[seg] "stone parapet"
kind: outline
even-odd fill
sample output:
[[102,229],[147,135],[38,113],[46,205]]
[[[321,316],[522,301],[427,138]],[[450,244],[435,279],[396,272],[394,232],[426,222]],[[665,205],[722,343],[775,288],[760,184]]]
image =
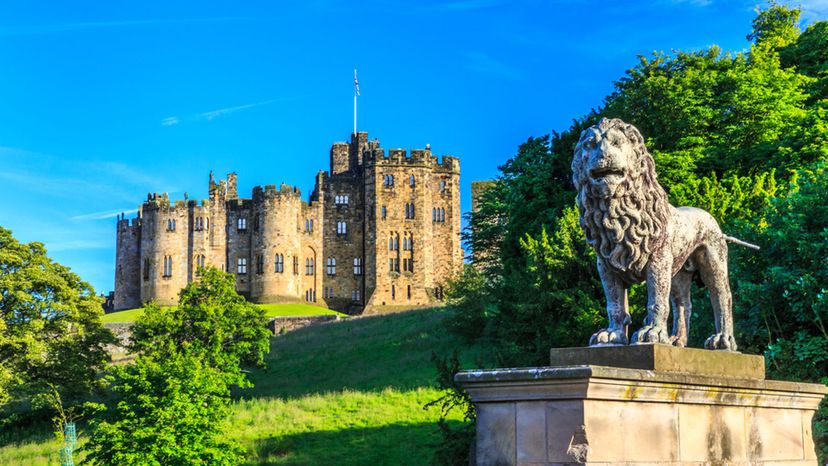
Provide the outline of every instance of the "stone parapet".
[[[587,464],[598,465],[816,465],[816,457],[811,428],[812,418],[828,387],[812,384],[764,380],[760,378],[741,378],[591,365],[469,371],[457,374],[456,380],[466,388],[477,408],[476,464],[538,466]],[[708,352],[711,358],[718,358],[722,353]]]

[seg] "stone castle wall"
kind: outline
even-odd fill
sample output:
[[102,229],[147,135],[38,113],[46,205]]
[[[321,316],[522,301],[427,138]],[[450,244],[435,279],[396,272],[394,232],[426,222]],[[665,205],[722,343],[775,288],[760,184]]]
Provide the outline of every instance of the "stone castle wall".
[[[237,276],[237,290],[256,303],[304,301],[354,313],[369,307],[430,304],[442,297],[441,286],[462,267],[463,253],[460,244],[459,160],[445,155],[441,163],[428,149],[406,152],[401,149],[384,150],[364,132],[353,134],[349,143],[335,143],[331,149],[331,172],[319,172],[309,203],[302,200],[299,190],[286,185],[255,187],[251,199],[239,199],[235,173],[217,183],[210,175],[208,200],[171,202],[166,194],[149,195],[133,222],[119,218],[116,266],[115,309],[127,309],[152,300],[164,305],[176,304],[180,289],[198,278],[198,265],[214,266]],[[437,219],[436,208],[443,212]]]

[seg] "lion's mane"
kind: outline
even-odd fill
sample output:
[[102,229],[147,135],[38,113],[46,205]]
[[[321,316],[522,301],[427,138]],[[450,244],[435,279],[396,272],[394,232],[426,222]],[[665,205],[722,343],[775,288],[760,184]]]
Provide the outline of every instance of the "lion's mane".
[[[584,130],[576,147],[572,165],[574,183],[578,192],[577,201],[580,212],[580,222],[589,243],[609,267],[640,280],[652,253],[660,247],[663,242],[669,214],[669,205],[666,193],[656,179],[655,164],[644,143],[643,137],[634,126],[626,124],[619,119],[609,119],[603,118],[599,124]],[[585,142],[593,138],[600,139],[613,129],[619,129],[626,137],[625,144],[631,144],[638,160],[628,165],[639,169],[626,174],[623,182],[611,198],[602,198],[592,191],[588,178],[587,168],[582,156],[582,149]]]

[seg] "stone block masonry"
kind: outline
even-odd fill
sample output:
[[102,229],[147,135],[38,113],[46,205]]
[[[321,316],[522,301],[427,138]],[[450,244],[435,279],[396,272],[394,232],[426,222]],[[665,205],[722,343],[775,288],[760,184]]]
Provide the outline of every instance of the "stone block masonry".
[[638,345],[598,348],[575,348],[552,350],[550,367],[460,372],[455,378],[467,390],[477,408],[476,466],[644,465],[685,466],[718,465],[786,465],[817,466],[812,427],[813,416],[828,388],[822,385],[764,380],[763,357],[728,352],[678,348],[662,345]]
[[463,252],[460,244],[459,159],[450,156],[434,157],[429,147],[407,151],[401,149],[383,150],[378,140],[369,140],[366,132],[352,134],[349,142],[334,143],[330,151],[330,172],[320,171],[308,200],[303,200],[299,190],[288,185],[255,187],[251,198],[238,198],[236,173],[217,182],[210,173],[208,200],[171,201],[166,193],[148,194],[135,219],[118,218],[114,310],[134,308],[153,300],[162,305],[176,304],[181,288],[198,279],[199,267],[212,266],[236,275],[238,291],[256,303],[309,302],[356,315],[373,307],[431,305],[441,302],[446,281],[462,270]]

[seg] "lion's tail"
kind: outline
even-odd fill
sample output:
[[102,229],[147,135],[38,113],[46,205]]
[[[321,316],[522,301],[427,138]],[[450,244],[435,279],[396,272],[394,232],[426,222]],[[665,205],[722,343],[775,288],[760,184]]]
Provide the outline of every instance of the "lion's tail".
[[724,234],[724,239],[728,242],[740,245],[741,246],[756,250],[760,250],[760,246],[750,243],[744,241],[737,238],[725,235]]

